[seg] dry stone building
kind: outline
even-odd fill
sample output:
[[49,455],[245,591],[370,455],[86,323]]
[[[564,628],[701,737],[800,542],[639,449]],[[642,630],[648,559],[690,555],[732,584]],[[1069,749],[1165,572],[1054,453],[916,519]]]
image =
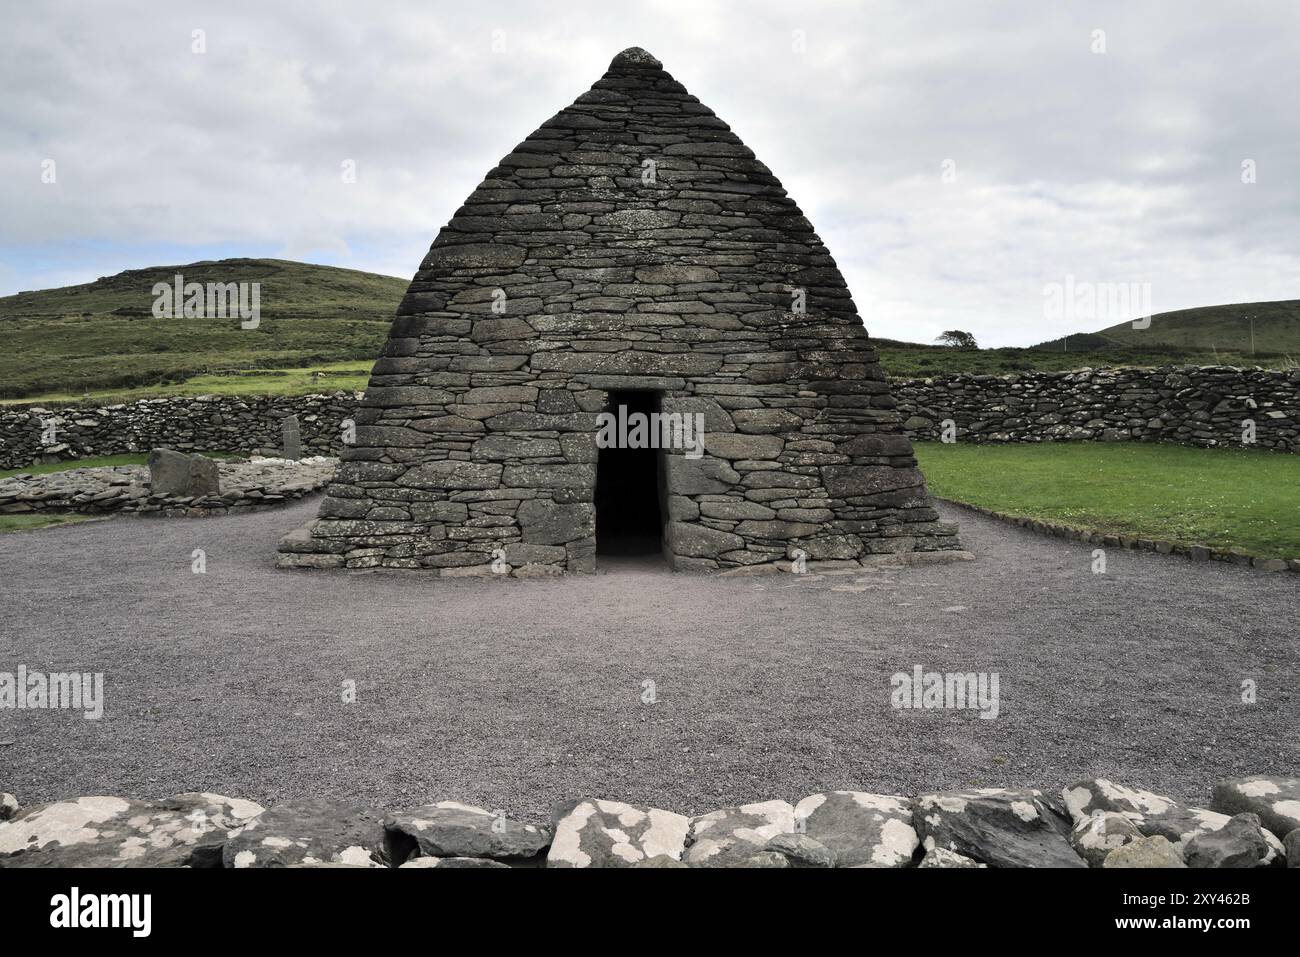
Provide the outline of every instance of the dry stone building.
[[[887,553],[945,552],[959,549],[955,526],[938,520],[874,351],[835,261],[778,181],[729,128],[641,49],[620,52],[600,81],[502,158],[439,234],[408,289],[356,417],[356,434],[314,523],[282,541],[282,566],[431,568],[460,575],[506,565],[520,574],[594,570],[599,552],[660,550],[675,569],[722,569],[787,559],[856,559]],[[601,447],[599,415],[622,411],[685,416],[703,423],[703,455],[686,448]]]

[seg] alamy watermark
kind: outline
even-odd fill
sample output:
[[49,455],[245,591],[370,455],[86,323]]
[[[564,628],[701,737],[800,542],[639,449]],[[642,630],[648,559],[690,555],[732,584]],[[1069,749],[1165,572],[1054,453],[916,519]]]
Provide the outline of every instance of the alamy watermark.
[[596,437],[597,448],[647,448],[684,449],[686,459],[700,459],[704,453],[704,413],[692,413],[628,412],[626,405],[619,405],[616,412],[600,412],[597,417],[599,428]]
[[52,672],[29,671],[25,665],[20,665],[16,672],[0,672],[0,709],[29,710],[81,710],[86,720],[97,720],[103,717],[103,697],[104,673]]
[[1131,320],[1134,329],[1145,329],[1150,327],[1152,312],[1151,283],[1078,282],[1073,275],[1067,275],[1063,282],[1053,282],[1043,285],[1044,317],[1049,320],[1100,320],[1114,323]]
[[891,676],[890,682],[894,689],[891,695],[891,705],[897,709],[933,709],[978,710],[980,719],[993,719],[999,715],[999,673],[969,672],[948,673],[926,672],[921,665],[915,665],[911,673],[898,672]]
[[152,313],[155,318],[197,318],[206,319],[239,318],[241,328],[248,330],[259,328],[260,320],[260,282],[201,283],[184,281],[183,275],[176,274],[173,283],[159,282],[154,284],[151,291],[154,298]]

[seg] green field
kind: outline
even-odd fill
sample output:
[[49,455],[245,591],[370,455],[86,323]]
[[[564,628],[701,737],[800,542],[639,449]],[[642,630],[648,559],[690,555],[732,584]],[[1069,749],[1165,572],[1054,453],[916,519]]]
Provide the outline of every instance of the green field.
[[1247,450],[1194,448],[1164,444],[1116,443],[1056,443],[988,445],[916,443],[916,455],[933,493],[941,498],[1082,529],[1237,550],[1268,557],[1300,558],[1300,456]]

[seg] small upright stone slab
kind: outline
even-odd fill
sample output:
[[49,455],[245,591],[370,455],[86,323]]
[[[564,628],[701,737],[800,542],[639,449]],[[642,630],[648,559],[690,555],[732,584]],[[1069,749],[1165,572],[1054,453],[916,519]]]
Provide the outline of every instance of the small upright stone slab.
[[655,808],[639,808],[625,803],[602,800],[588,800],[569,805],[557,818],[554,837],[547,859],[547,867],[626,867],[661,858],[681,861],[690,822],[685,816]]
[[282,429],[282,445],[284,458],[297,461],[302,455],[300,425],[297,414],[291,414],[283,419],[281,423]]
[[909,867],[919,844],[919,838],[913,826],[911,802],[908,798],[851,791],[834,791],[811,795],[799,801],[795,808],[796,829],[833,851],[838,867],[870,866],[875,867]]
[[216,461],[197,454],[190,454],[159,448],[151,451],[147,461],[150,474],[150,489],[155,494],[195,498],[220,495],[220,487],[218,466]]
[[481,808],[453,801],[442,801],[389,815],[383,823],[394,858],[404,862],[412,856],[489,858],[516,864],[536,864],[551,841],[551,829],[515,821]]
[[[689,847],[685,853],[686,863],[697,866],[714,867],[750,866],[750,861],[762,851],[769,840],[777,835],[795,832],[794,809],[787,801],[774,800],[721,809],[690,820]],[[769,852],[775,857],[782,857],[774,852]]]

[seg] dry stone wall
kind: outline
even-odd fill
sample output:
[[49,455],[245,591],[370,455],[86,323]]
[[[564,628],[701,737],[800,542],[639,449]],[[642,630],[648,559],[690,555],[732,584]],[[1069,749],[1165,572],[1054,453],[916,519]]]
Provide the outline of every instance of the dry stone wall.
[[354,416],[359,394],[347,390],[332,393],[282,397],[213,395],[165,397],[101,406],[82,404],[59,406],[19,405],[0,412],[0,469],[16,469],[42,462],[142,452],[163,448],[185,451],[273,454],[281,449],[283,419],[296,414],[300,424],[303,455],[327,455],[337,457],[343,448],[343,421]]
[[1288,452],[1300,451],[1300,370],[1282,371],[1215,366],[1154,369],[1109,369],[1002,376],[964,374],[891,383],[909,434],[915,439],[940,439],[945,419],[956,423],[958,441],[984,442],[1099,441],[1161,441],[1202,446],[1243,446],[1244,421],[1253,421],[1256,447]]
[[[1160,441],[1205,446],[1240,446],[1243,419],[1254,418],[1258,448],[1300,452],[1300,371],[1245,370],[1228,367],[1172,367],[1154,370],[1109,369],[997,376],[964,374],[922,379],[895,379],[890,384],[911,440],[938,440],[944,419],[956,422],[959,441],[986,442],[1096,441]],[[356,415],[360,393],[338,392],[286,397],[230,396],[171,397],[100,406],[82,404],[63,406],[14,405],[0,415],[0,469],[22,468],[39,462],[146,451],[157,446],[182,450],[272,454],[280,449],[282,419],[294,413],[301,423],[304,454],[338,456],[343,448],[343,423]],[[55,443],[42,444],[44,423],[55,422]]]

